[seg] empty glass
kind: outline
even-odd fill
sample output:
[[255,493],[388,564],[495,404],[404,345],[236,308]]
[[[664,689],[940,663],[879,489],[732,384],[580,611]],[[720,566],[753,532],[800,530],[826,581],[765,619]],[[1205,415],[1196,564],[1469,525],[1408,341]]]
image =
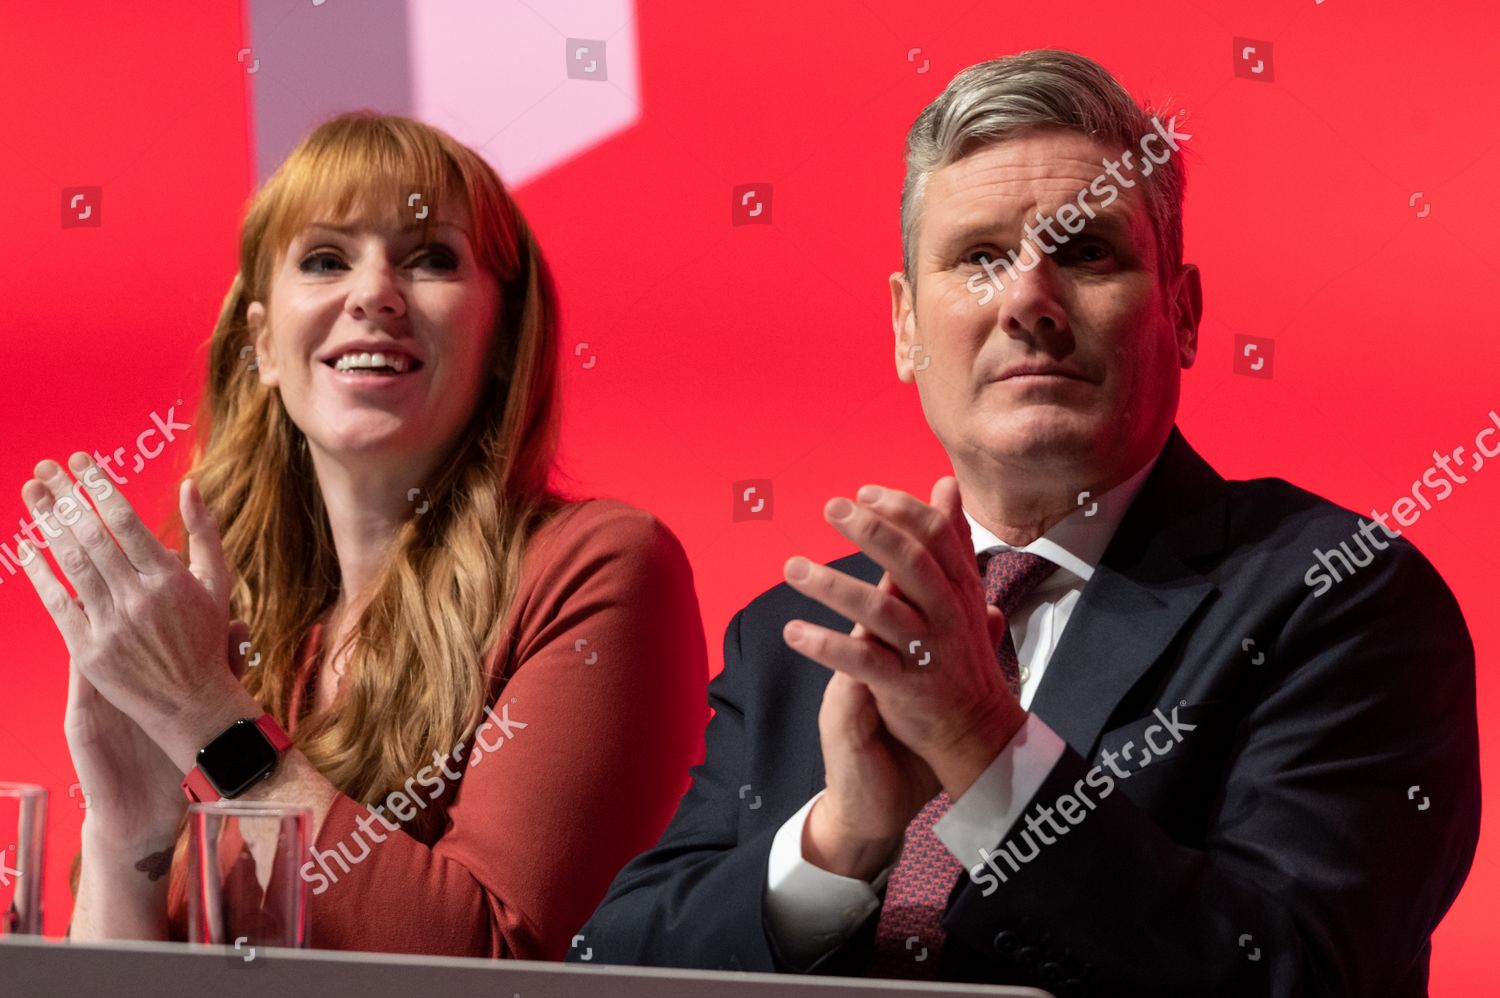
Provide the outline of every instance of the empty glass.
[[307,807],[271,802],[216,801],[190,804],[187,884],[188,937],[191,942],[230,946],[247,951],[256,946],[306,947],[308,936],[306,883],[298,871],[308,858],[310,813]]
[[0,782],[0,904],[4,904],[5,914],[0,920],[0,935],[41,935],[43,911],[43,870],[45,859],[45,842],[47,790],[40,785]]

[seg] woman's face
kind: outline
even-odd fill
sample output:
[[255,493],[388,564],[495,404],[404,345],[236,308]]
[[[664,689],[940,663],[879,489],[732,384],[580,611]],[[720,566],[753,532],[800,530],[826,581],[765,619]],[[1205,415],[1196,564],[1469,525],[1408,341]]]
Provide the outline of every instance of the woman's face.
[[429,454],[447,449],[470,418],[489,375],[485,362],[498,316],[499,288],[496,277],[478,267],[468,236],[468,216],[464,206],[450,201],[422,244],[420,228],[400,231],[375,228],[361,220],[321,220],[296,235],[278,264],[272,281],[269,310],[258,300],[246,311],[262,384],[278,388],[289,415],[307,437],[311,447],[330,455],[361,457]]

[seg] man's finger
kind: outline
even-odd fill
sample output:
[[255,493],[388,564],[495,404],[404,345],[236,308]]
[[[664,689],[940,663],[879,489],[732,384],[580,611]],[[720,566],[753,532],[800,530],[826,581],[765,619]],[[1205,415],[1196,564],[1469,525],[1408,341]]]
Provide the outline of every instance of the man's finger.
[[[925,620],[911,604],[879,588],[831,567],[814,563],[809,559],[798,556],[788,560],[785,571],[787,583],[798,592],[821,603],[845,619],[862,626],[861,638],[867,635],[895,648],[926,629]],[[805,574],[797,577],[798,566]]]
[[949,558],[940,557],[940,561],[966,574],[977,574],[976,558],[971,530],[963,509],[961,492],[956,477],[950,475],[941,477],[934,485],[931,495],[931,506],[941,514],[946,523],[947,533],[939,543],[939,548],[951,553]]
[[867,504],[850,502],[842,497],[836,497],[824,507],[825,520],[873,561],[888,572],[904,592],[906,601],[931,622],[941,621],[952,606],[952,581],[947,568],[939,562],[928,542],[888,516]]
[[[931,502],[925,502],[899,489],[867,484],[856,495],[863,510],[877,514],[898,531],[915,539],[922,549],[924,562],[928,557],[949,584],[969,587],[977,576],[972,537],[956,478],[949,475],[938,479],[931,492]],[[931,593],[922,587],[925,574],[919,565],[902,565],[899,570],[912,581],[911,603],[930,614],[942,612],[942,606],[951,603],[951,592]],[[858,544],[873,558],[880,560],[880,553],[839,525],[834,525]]]
[[[950,566],[965,572],[973,549],[961,502],[948,505],[940,486],[944,479],[940,479],[932,492],[932,500],[929,504],[899,489],[870,485],[863,486],[856,495],[862,505],[879,513],[923,543],[946,570]],[[955,518],[961,528],[955,528]]]
[[792,650],[832,670],[844,673],[865,684],[880,683],[902,667],[894,654],[887,646],[870,639],[861,639],[802,620],[792,619],[783,626],[783,639]]
[[[889,572],[884,572],[876,588],[882,592],[891,593],[899,598],[901,594],[890,576]],[[862,624],[856,621],[850,633],[855,638],[867,636],[869,632]]]

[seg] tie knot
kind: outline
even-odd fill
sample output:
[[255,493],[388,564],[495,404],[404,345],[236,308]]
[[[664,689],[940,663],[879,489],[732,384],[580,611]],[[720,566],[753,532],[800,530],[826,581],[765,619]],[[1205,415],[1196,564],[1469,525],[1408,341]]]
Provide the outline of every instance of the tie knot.
[[983,579],[986,601],[998,607],[1007,617],[1058,566],[1039,555],[1024,551],[993,549],[981,553],[978,557],[979,570]]

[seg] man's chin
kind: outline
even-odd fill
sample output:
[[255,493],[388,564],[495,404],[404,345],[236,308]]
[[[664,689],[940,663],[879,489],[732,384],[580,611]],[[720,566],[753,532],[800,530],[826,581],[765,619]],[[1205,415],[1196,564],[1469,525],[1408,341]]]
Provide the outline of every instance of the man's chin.
[[1038,467],[1074,467],[1081,461],[1092,464],[1098,439],[1097,427],[1094,420],[1076,412],[1055,407],[1031,406],[1026,412],[1011,414],[992,427],[986,427],[980,438],[984,452],[1007,461]]

